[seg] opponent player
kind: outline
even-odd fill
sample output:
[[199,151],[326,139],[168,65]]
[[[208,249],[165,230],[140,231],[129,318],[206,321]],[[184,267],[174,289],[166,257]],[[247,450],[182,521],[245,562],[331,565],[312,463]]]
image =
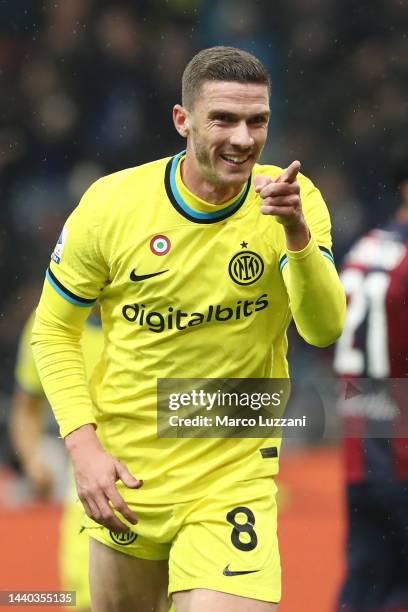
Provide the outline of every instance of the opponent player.
[[[44,394],[34,361],[30,343],[34,316],[34,312],[27,322],[21,335],[15,372],[15,376],[17,385],[12,398],[12,409],[10,417],[10,432],[12,441],[23,470],[33,489],[34,494],[39,497],[46,497],[51,494],[54,485],[52,472],[41,452],[41,439],[43,423]],[[74,479],[72,478],[64,507],[60,532],[60,570],[62,589],[76,592],[76,610],[83,612],[90,610],[90,601],[88,573],[88,538],[86,533],[81,533],[83,522],[83,509],[77,497]],[[103,337],[99,314],[93,314],[87,319],[82,338],[82,348],[87,375],[91,373],[102,353]]]
[[[174,105],[173,118],[177,131],[187,139],[187,150],[172,157],[110,175],[93,184],[68,220],[53,254],[37,314],[33,338],[38,369],[56,415],[74,467],[78,493],[91,520],[90,576],[93,605],[97,611],[166,611],[168,588],[178,611],[271,612],[280,598],[280,566],[276,532],[275,475],[278,469],[279,439],[166,439],[156,436],[156,384],[158,378],[259,378],[288,376],[286,330],[292,317],[305,341],[326,347],[340,335],[345,314],[345,296],[331,257],[330,216],[319,192],[309,179],[299,173],[300,162],[294,161],[287,170],[257,163],[267,137],[269,114],[269,79],[263,65],[252,55],[234,48],[217,47],[201,51],[189,63],[183,75],[182,105]],[[84,320],[96,299],[100,302],[105,340],[103,358],[91,381],[91,395],[85,382],[78,345]]]
[[401,157],[395,164],[395,176],[400,190],[401,204],[393,220],[382,229],[371,231],[355,244],[346,258],[342,278],[348,297],[349,306],[344,332],[336,347],[335,366],[338,373],[347,380],[355,381],[355,396],[343,402],[347,412],[344,416],[344,449],[347,485],[348,538],[347,551],[347,573],[339,599],[339,609],[356,612],[401,612],[408,609],[408,448],[407,429],[407,397],[404,382],[389,385],[389,379],[407,379],[408,370],[408,156]]

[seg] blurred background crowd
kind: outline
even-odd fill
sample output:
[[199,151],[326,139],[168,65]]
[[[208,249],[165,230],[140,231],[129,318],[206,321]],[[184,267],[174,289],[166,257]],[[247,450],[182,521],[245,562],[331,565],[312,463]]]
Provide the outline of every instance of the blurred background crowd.
[[[217,44],[233,45],[254,52],[268,67],[272,76],[272,113],[269,143],[263,155],[264,161],[284,166],[294,159],[301,159],[303,172],[318,184],[330,208],[334,228],[335,250],[338,261],[358,233],[384,220],[397,197],[388,162],[393,146],[407,133],[408,65],[406,0],[374,0],[359,2],[352,0],[182,0],[0,0],[0,346],[0,404],[4,423],[8,396],[13,386],[13,367],[19,331],[38,298],[48,259],[65,218],[88,185],[101,175],[172,154],[184,147],[171,122],[171,106],[180,100],[180,77],[187,62],[198,49]],[[301,366],[309,349],[296,342],[293,360]]]

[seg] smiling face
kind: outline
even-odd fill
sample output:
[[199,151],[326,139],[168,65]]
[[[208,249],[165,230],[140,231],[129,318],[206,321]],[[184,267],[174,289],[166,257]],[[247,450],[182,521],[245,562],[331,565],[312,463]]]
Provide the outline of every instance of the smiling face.
[[174,109],[174,119],[176,127],[181,134],[187,137],[187,153],[185,162],[187,179],[187,186],[196,185],[195,192],[200,195],[197,188],[205,182],[226,193],[238,192],[251,173],[253,166],[258,160],[266,141],[269,116],[269,98],[267,86],[262,84],[218,81],[205,81],[191,112],[178,105]]

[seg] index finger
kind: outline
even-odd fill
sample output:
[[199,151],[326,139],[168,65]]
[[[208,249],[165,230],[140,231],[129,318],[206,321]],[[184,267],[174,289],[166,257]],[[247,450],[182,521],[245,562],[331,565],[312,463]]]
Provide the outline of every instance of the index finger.
[[300,169],[301,165],[300,161],[296,160],[291,163],[278,179],[277,182],[282,182],[291,183],[295,182],[298,173]]
[[116,516],[108,502],[108,500],[104,494],[96,496],[94,502],[96,503],[99,514],[97,517],[93,517],[95,521],[111,530],[116,532],[125,533],[129,532],[129,527]]

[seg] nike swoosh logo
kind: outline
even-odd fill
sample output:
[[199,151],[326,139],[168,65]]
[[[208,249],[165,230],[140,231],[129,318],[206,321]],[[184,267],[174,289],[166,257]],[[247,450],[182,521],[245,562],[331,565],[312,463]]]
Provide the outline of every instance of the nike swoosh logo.
[[235,576],[248,574],[255,573],[259,572],[261,570],[255,570],[235,571],[231,571],[229,568],[229,564],[224,568],[223,572],[223,576]]
[[168,271],[169,270],[165,270],[149,274],[141,275],[137,275],[135,269],[131,271],[130,276],[130,280],[134,281],[135,282],[142,281],[155,276],[160,275]]

